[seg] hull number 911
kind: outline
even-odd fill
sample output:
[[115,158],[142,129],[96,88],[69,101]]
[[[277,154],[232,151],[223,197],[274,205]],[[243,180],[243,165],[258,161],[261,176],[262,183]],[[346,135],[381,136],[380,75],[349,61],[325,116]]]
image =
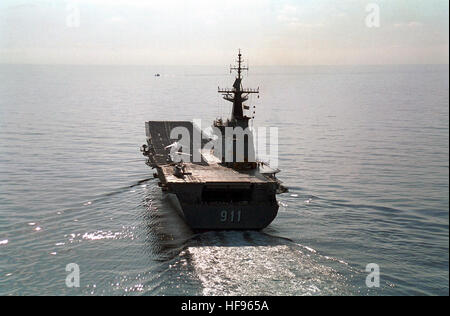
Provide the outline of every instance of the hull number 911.
[[220,216],[220,221],[224,223],[224,222],[228,222],[235,223],[233,222],[239,223],[241,220],[241,210],[237,211],[231,210],[233,211],[229,211],[223,210],[225,211],[221,211]]

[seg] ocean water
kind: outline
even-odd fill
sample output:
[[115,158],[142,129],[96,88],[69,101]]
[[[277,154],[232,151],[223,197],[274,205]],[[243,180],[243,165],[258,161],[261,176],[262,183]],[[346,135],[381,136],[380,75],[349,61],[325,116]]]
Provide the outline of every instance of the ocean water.
[[[279,127],[279,177],[290,189],[289,193],[278,196],[280,206],[279,215],[269,227],[262,231],[194,233],[186,226],[160,191],[138,149],[145,141],[144,121],[149,120],[183,120],[202,119],[206,125],[222,113],[226,116],[231,108],[216,94],[217,86],[232,86],[233,79],[223,67],[51,66],[1,65],[0,74],[0,295],[449,295],[449,66],[255,67],[244,81],[247,87],[261,87],[261,98],[252,100],[257,109],[254,126]],[[76,263],[80,270],[80,288],[66,287],[66,265]],[[380,270],[380,287],[366,287],[366,265],[376,263]]]

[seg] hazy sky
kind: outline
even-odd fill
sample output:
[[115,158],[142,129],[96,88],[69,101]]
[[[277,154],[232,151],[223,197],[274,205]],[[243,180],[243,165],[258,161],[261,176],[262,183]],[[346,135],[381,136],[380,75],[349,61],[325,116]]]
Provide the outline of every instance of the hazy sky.
[[[449,5],[447,0],[223,0],[167,0],[161,1],[137,0],[0,0],[0,63],[85,64],[112,64],[217,65],[228,64],[238,48],[242,49],[253,65],[364,64],[448,63]],[[376,21],[379,7],[379,25]]]

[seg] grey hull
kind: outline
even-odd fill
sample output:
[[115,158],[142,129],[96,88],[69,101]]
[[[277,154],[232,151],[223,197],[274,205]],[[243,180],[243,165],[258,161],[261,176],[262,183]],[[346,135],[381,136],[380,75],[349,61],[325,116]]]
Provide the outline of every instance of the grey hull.
[[259,230],[265,228],[274,220],[277,215],[279,207],[277,203],[270,203],[250,204],[244,205],[240,203],[197,204],[181,203],[176,194],[170,193],[168,195],[173,205],[185,221],[192,229],[199,230]]

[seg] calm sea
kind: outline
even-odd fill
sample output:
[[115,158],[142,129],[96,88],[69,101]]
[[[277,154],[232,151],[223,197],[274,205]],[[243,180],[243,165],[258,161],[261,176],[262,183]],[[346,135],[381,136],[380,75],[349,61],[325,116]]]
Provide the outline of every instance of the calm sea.
[[[245,86],[261,89],[261,98],[252,100],[256,108],[255,126],[279,127],[279,177],[290,189],[289,193],[279,196],[280,209],[277,219],[264,231],[193,233],[182,221],[160,191],[139,150],[145,139],[144,121],[149,120],[183,120],[202,119],[206,125],[222,113],[229,114],[229,104],[217,95],[217,86],[232,86],[233,78],[224,67],[143,67],[2,65],[0,73],[0,295],[397,295],[449,295],[449,66],[270,67],[254,67],[244,82]],[[75,262],[80,268],[80,288],[68,288],[66,266]],[[380,270],[380,287],[368,288],[366,265],[376,263]]]

